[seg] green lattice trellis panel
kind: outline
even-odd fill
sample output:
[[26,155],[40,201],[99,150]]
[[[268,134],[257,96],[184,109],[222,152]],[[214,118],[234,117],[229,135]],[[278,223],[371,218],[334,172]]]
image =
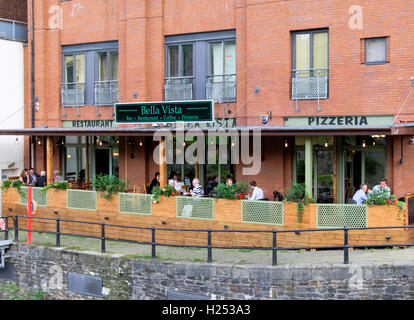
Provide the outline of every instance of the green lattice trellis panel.
[[317,228],[339,228],[346,227],[350,228],[367,227],[368,225],[367,205],[347,204],[317,204],[316,225]]
[[152,195],[143,194],[123,193],[119,193],[118,198],[118,208],[120,213],[136,214],[147,215],[152,215]]
[[214,199],[210,198],[194,197],[176,197],[176,215],[177,217],[197,219],[212,220],[214,219]]
[[83,190],[74,190],[70,189],[68,190],[67,191],[67,208],[72,209],[89,210],[96,211],[97,209],[97,194],[95,191]]
[[[36,202],[38,206],[42,206],[46,207],[47,205],[47,193],[43,192],[43,188],[33,187],[32,188],[32,197]],[[20,190],[20,204],[25,205],[27,205],[28,201],[28,187],[21,187]]]
[[283,226],[284,224],[284,202],[264,201],[242,200],[242,210],[241,221],[244,223],[248,223],[263,224]]

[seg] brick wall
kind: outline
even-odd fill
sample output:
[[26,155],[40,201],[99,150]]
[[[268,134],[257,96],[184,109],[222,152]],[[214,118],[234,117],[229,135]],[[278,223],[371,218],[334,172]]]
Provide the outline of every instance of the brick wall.
[[[384,264],[378,263],[332,264],[309,265],[311,264],[270,266],[256,265],[237,265],[213,263],[195,263],[163,261],[148,259],[133,259],[121,256],[44,247],[24,244],[13,245],[12,258],[7,259],[7,263],[14,263],[14,275],[12,281],[25,290],[41,289],[45,294],[45,298],[50,300],[63,299],[78,299],[143,300],[147,299],[163,300],[168,299],[168,290],[178,290],[219,300],[224,299],[246,300],[250,299],[317,300],[412,300],[414,296],[414,266],[413,262]],[[68,272],[102,278],[102,298],[68,291]],[[0,278],[3,276],[4,268],[0,272]],[[0,279],[0,284],[8,283]],[[161,312],[161,304],[156,312]]]
[[27,0],[0,0],[0,18],[15,20],[20,21],[27,22]]
[[[410,88],[410,79],[414,74],[414,43],[406,40],[414,37],[414,23],[408,1],[367,0],[360,4],[362,12],[362,29],[351,29],[349,23],[353,15],[350,3],[339,0],[295,0],[270,2],[265,0],[214,0],[210,1],[176,0],[139,1],[135,0],[83,0],[62,2],[58,0],[36,1],[35,18],[35,95],[40,97],[40,109],[35,115],[35,125],[61,126],[61,120],[82,119],[112,119],[112,108],[99,108],[102,116],[98,117],[94,106],[82,107],[78,118],[75,108],[67,108],[67,117],[63,118],[60,103],[61,61],[61,45],[119,40],[119,102],[134,101],[163,101],[164,65],[164,36],[189,33],[235,29],[237,50],[237,103],[230,106],[231,116],[236,116],[238,125],[259,125],[259,115],[271,111],[273,116],[268,125],[281,125],[285,116],[308,116],[317,114],[317,101],[299,101],[300,112],[296,112],[296,101],[290,99],[291,65],[291,31],[321,28],[329,28],[329,99],[320,101],[322,110],[318,115],[359,115],[396,114],[406,98]],[[257,177],[258,182],[268,189],[266,196],[271,196],[269,191],[286,189],[290,183],[291,173],[291,155],[280,153],[277,147],[264,157],[263,170],[272,178]],[[389,36],[389,64],[368,66],[361,64],[361,38]],[[414,172],[414,163],[407,161],[402,166],[396,165],[396,147],[388,148],[388,168],[398,172],[387,171],[395,184],[397,194],[412,190],[408,183]],[[150,182],[156,168],[149,157],[142,167],[137,161],[131,161],[132,181]],[[414,119],[414,97],[410,96],[398,119]],[[62,24],[60,29],[49,25],[58,12],[50,9],[57,5],[61,10]],[[266,142],[270,149],[281,145],[279,137]],[[414,152],[414,147],[406,144],[408,155]],[[221,106],[216,104],[216,116],[221,115]],[[30,126],[30,113],[27,113],[26,126]],[[260,87],[260,92],[255,94],[254,87]],[[133,98],[133,92],[138,92],[138,98]],[[137,173],[143,168],[147,168],[145,173]],[[272,180],[278,183],[267,186]]]

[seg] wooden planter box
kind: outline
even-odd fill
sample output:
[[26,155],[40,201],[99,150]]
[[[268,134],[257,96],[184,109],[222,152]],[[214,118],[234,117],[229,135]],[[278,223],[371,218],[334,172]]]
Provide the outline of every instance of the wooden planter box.
[[[66,220],[86,221],[109,224],[129,226],[180,229],[245,230],[281,230],[312,229],[316,228],[316,204],[310,204],[304,207],[301,223],[297,223],[297,203],[284,202],[284,225],[280,226],[251,223],[244,223],[241,219],[241,200],[214,199],[214,220],[207,220],[176,217],[176,197],[161,197],[158,203],[152,203],[152,215],[118,213],[118,195],[114,195],[110,201],[97,194],[97,211],[71,209],[67,209],[67,192],[64,190],[48,189],[47,194],[48,207],[38,207],[37,216],[42,217]],[[277,239],[278,247],[298,247],[343,245],[344,231],[329,232],[307,232],[277,233]],[[349,230],[349,244],[359,245],[409,243],[414,241],[413,230],[409,229],[387,230]],[[273,233],[218,232],[212,232],[212,243],[216,246],[272,246]],[[407,208],[402,213],[396,206],[370,206],[368,210],[368,227],[385,226],[406,226],[408,222]],[[156,230],[156,242],[172,244],[199,245],[207,245],[207,232],[190,232],[166,231]],[[110,238],[151,242],[151,230],[113,227],[106,226],[105,231],[106,236]],[[26,206],[20,204],[20,196],[16,188],[10,187],[2,196],[3,215],[13,216],[17,214],[21,216],[27,216]],[[101,237],[101,224],[91,225],[61,221],[60,227],[62,233],[81,234]],[[36,230],[49,231],[56,231],[56,221],[32,219],[32,228]],[[19,218],[19,227],[27,228],[27,218]],[[8,225],[12,227],[12,218]]]

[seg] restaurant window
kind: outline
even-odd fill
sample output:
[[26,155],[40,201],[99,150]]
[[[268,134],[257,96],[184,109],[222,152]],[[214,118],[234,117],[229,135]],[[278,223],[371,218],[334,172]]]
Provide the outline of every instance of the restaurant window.
[[369,65],[378,64],[383,64],[387,63],[387,38],[385,37],[381,37],[377,38],[373,38],[365,39],[365,64]]
[[329,55],[328,44],[328,30],[314,30],[310,31],[292,32],[292,91],[292,99],[323,99],[328,98]]
[[236,100],[236,51],[235,30],[227,30],[225,31],[169,36],[165,37],[165,84],[164,88],[165,92],[165,100],[169,101],[176,100],[195,100],[212,99],[218,102],[231,102]]

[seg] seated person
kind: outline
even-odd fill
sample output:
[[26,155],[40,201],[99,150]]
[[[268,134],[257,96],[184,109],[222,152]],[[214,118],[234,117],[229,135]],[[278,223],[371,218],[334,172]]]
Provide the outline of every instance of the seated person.
[[228,174],[226,178],[226,185],[230,185],[229,186],[233,184],[234,183],[234,179],[232,174]]
[[381,191],[389,195],[391,195],[391,191],[389,187],[387,185],[387,179],[381,179],[379,185],[374,186],[374,189],[373,187],[372,192]]
[[250,183],[250,187],[251,195],[248,196],[248,200],[260,200],[264,199],[264,194],[262,189],[258,187],[255,181],[251,181]]
[[41,173],[40,177],[37,178],[35,182],[35,186],[38,187],[43,187],[48,184],[47,183],[46,173],[45,171],[41,171]]
[[177,192],[181,193],[183,188],[182,187],[184,186],[184,182],[181,181],[180,176],[179,174],[176,174],[176,179],[174,181],[174,187]]
[[364,204],[364,203],[367,199],[367,195],[366,195],[368,187],[367,184],[361,184],[360,188],[354,195],[352,199],[353,200],[354,200],[356,204]]
[[152,194],[152,191],[155,186],[160,186],[160,174],[161,173],[157,172],[156,171],[154,179],[152,180],[150,185],[147,191],[149,193],[147,194]]
[[192,197],[200,197],[204,196],[204,191],[203,187],[199,184],[199,179],[195,178],[192,183],[194,188],[192,189],[190,193]]
[[217,175],[216,177],[215,175],[208,178],[208,181],[206,185],[206,192],[208,196],[212,196],[214,189],[218,184],[217,179]]

